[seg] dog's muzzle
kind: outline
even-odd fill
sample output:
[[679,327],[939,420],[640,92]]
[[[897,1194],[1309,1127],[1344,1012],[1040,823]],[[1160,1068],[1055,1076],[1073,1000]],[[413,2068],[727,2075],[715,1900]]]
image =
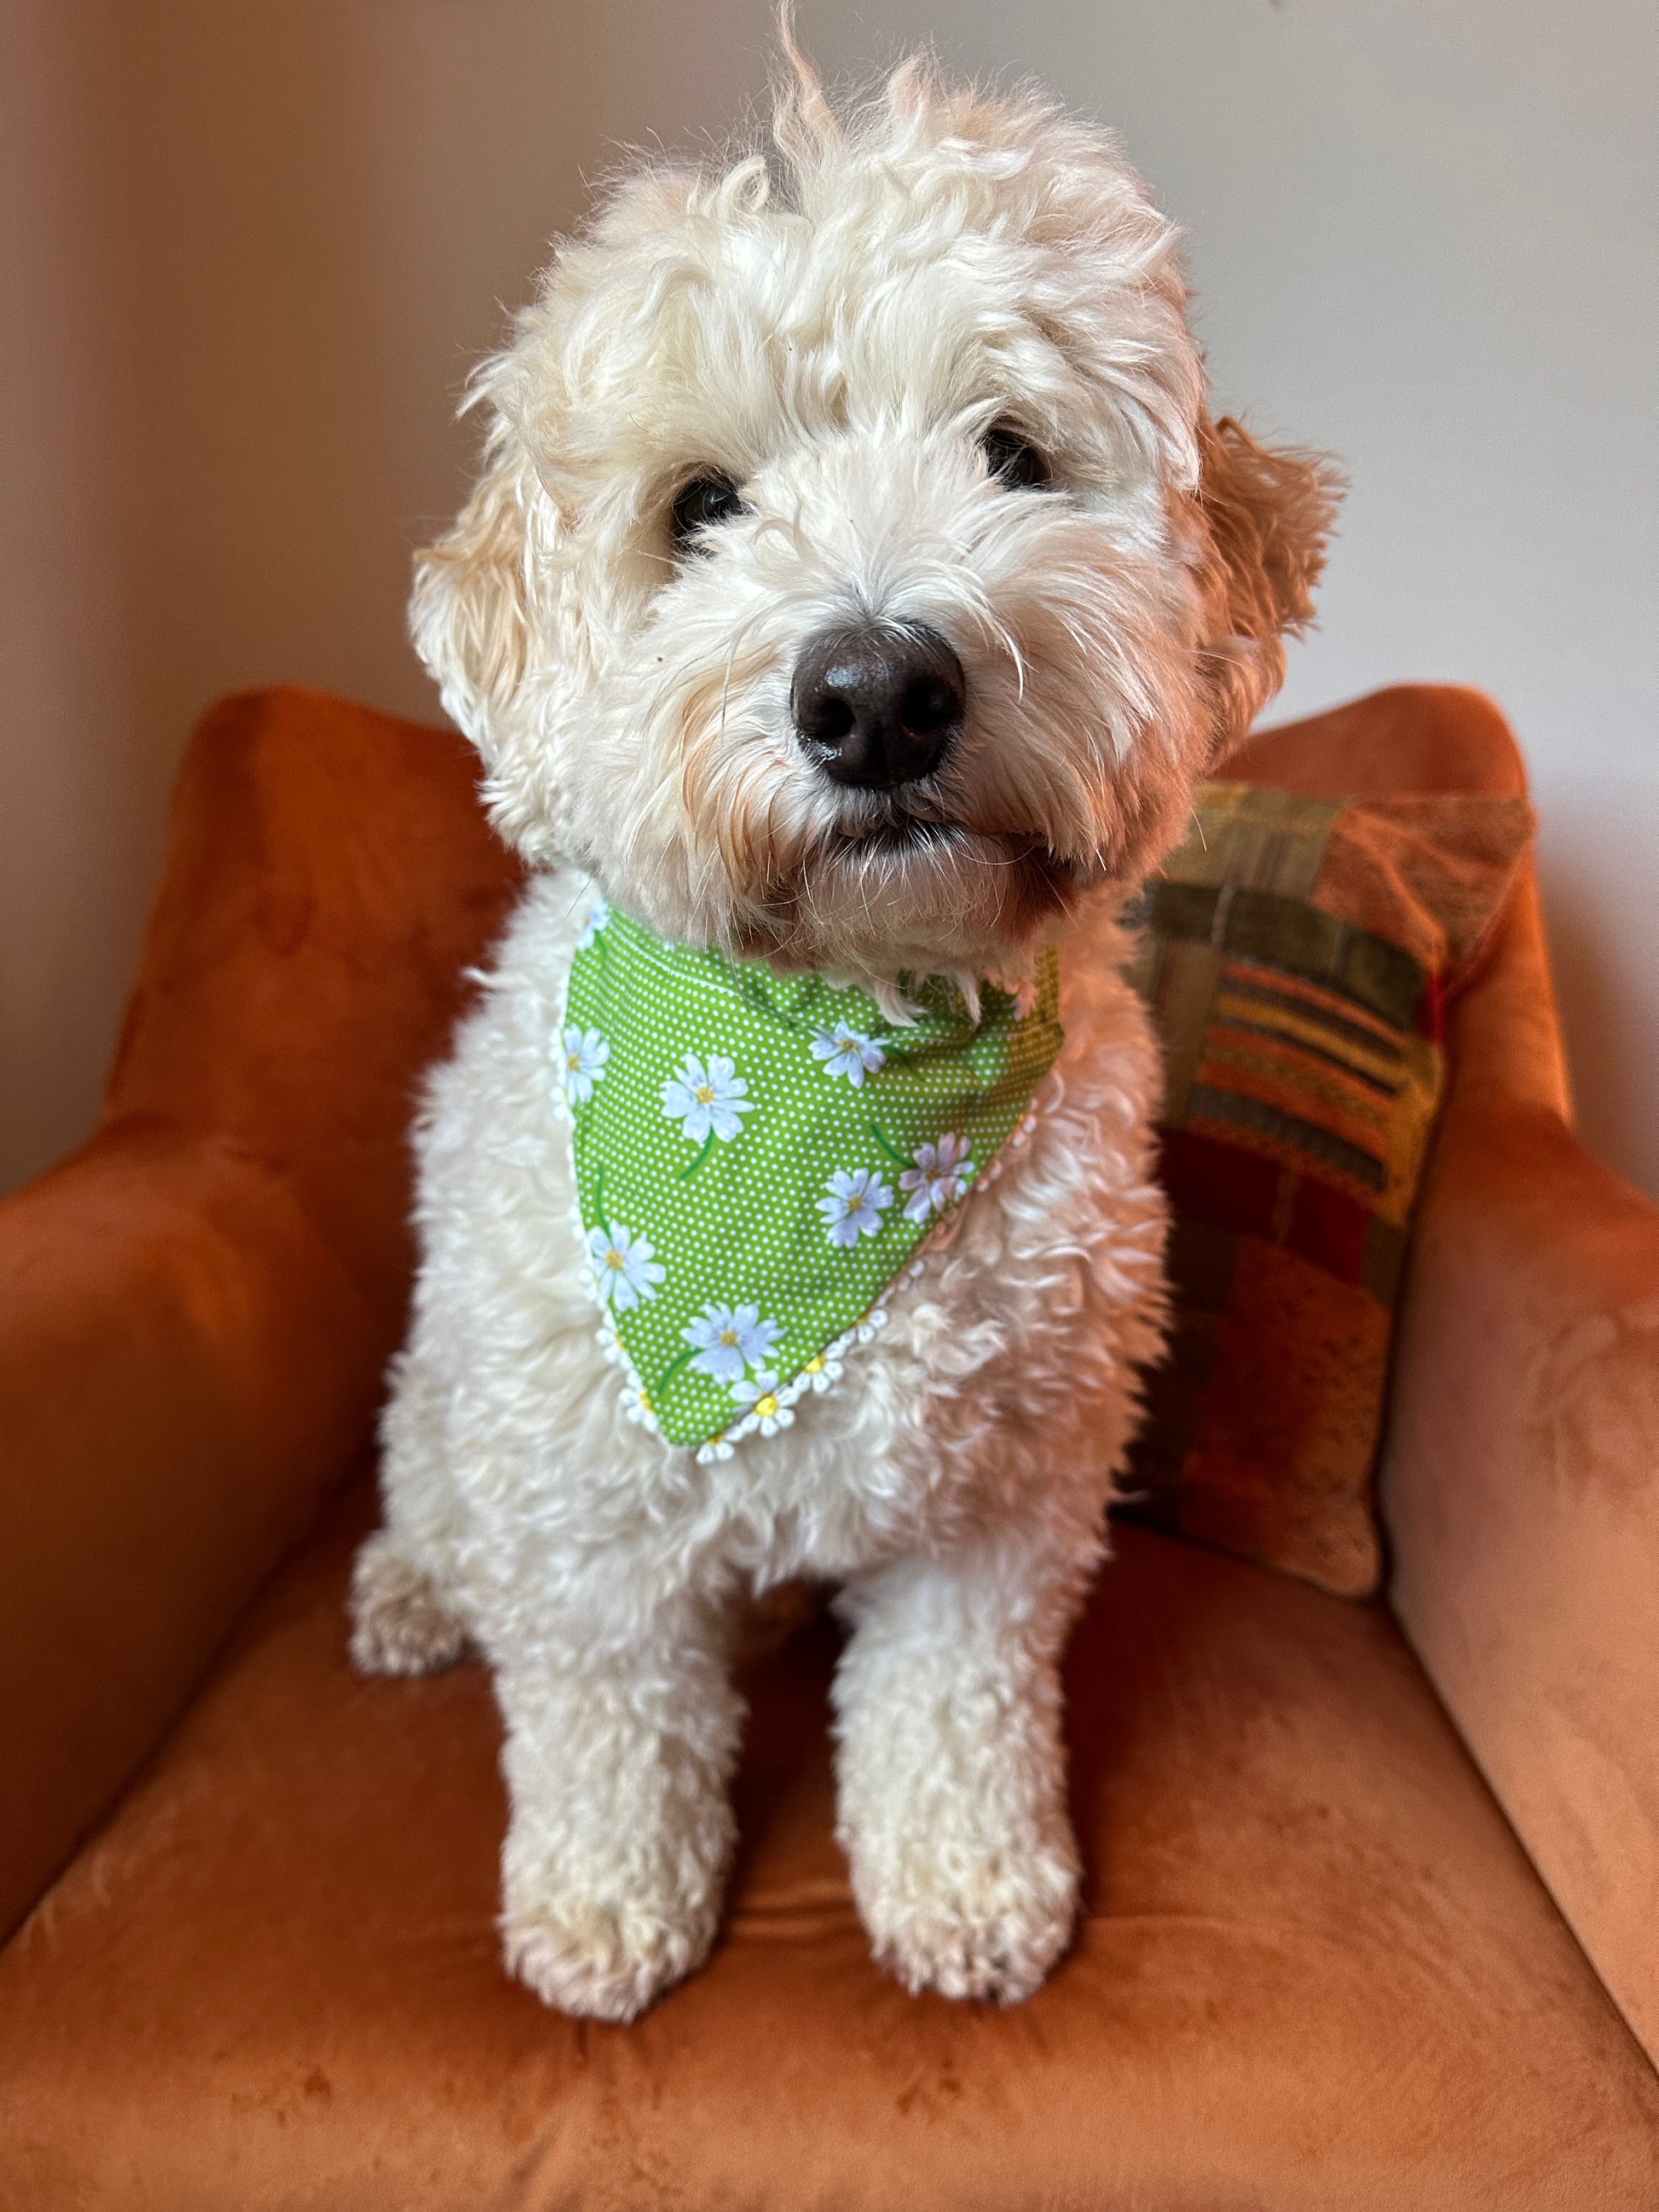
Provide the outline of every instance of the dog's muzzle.
[[822,634],[807,646],[799,660],[791,696],[795,726],[805,750],[836,782],[860,790],[889,790],[924,779],[934,770],[960,732],[965,708],[965,678],[958,657],[945,637],[926,626],[867,624]]

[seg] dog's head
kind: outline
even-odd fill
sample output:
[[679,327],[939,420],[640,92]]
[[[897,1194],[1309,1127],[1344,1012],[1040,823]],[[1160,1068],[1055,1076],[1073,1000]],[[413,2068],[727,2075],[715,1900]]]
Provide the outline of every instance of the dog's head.
[[1328,472],[1209,419],[1173,234],[1111,138],[1041,101],[947,88],[913,61],[869,104],[838,118],[804,68],[779,98],[771,160],[757,154],[720,172],[657,167],[623,177],[582,238],[561,250],[509,345],[483,365],[472,392],[489,418],[484,473],[452,534],[417,561],[413,634],[451,714],[480,748],[496,825],[533,864],[568,857],[665,937],[850,977],[943,969],[1007,969],[1082,888],[1139,881],[1181,830],[1193,780],[1243,728],[1283,676],[1282,634],[1306,622],[1334,504]]

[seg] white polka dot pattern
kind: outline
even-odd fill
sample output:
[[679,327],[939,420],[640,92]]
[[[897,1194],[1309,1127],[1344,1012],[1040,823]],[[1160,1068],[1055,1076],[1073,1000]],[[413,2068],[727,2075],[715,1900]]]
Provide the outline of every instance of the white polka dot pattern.
[[744,1437],[788,1426],[801,1395],[836,1381],[848,1351],[884,1322],[883,1297],[929,1234],[986,1176],[1060,1049],[1057,956],[1041,955],[1035,1002],[1024,1015],[1009,993],[983,983],[976,1022],[955,984],[940,976],[906,983],[915,1021],[890,1024],[866,994],[665,943],[624,913],[597,905],[573,959],[563,1032],[550,1047],[573,1123],[573,1150],[590,1285],[602,1310],[601,1341],[627,1374],[629,1413],[675,1443],[720,1457]]

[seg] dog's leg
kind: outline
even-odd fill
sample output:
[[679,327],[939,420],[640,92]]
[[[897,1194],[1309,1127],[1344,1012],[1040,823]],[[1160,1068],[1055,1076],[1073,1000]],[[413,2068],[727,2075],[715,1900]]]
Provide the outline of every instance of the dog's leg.
[[350,1595],[352,1660],[364,1674],[418,1674],[447,1668],[461,1656],[468,1641],[465,1627],[444,1593],[438,1567],[450,1555],[456,1500],[445,1448],[442,1390],[428,1368],[408,1351],[397,1355],[389,1371],[390,1393],[381,1421],[381,1484],[387,1524],[364,1542],[355,1562]]
[[466,1632],[428,1575],[409,1559],[392,1532],[382,1529],[366,1540],[354,1564],[350,1596],[352,1661],[360,1672],[369,1674],[416,1674],[438,1671],[458,1661],[466,1648]]
[[686,1603],[658,1618],[648,1633],[627,1643],[599,1637],[534,1654],[510,1647],[502,1651],[495,1686],[507,1727],[503,1761],[513,1803],[502,1858],[504,1949],[508,1967],[547,2002],[570,2014],[626,2021],[704,1960],[714,1936],[735,1829],[726,1786],[737,1752],[743,1707],[728,1679],[723,1637],[713,1618]]
[[842,1601],[855,1628],[834,1686],[838,1722],[839,1834],[850,1861],[854,1893],[878,1955],[912,1990],[1013,2002],[1034,1991],[1066,1943],[1074,1918],[1079,1867],[1067,1810],[1057,1657],[1090,1562],[1080,1543],[1068,1562],[1036,1559],[1029,1548],[1009,1541],[937,1559],[907,1559],[863,1580]]

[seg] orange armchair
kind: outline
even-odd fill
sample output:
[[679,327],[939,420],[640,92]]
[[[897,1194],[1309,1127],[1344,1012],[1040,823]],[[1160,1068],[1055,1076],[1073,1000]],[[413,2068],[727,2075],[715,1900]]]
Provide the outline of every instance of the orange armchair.
[[[495,1951],[497,1724],[481,1668],[417,1683],[357,1682],[346,1662],[343,1586],[353,1541],[372,1516],[372,1420],[410,1273],[404,1133],[417,1086],[512,896],[513,869],[483,824],[459,740],[301,691],[231,700],[198,731],[178,792],[168,866],[98,1135],[0,1210],[0,2203],[21,2208],[1017,2207],[1650,2207],[1659,2193],[1659,1210],[1583,1153],[1573,1134],[1534,888],[1527,878],[1453,1015],[1453,1085],[1415,1235],[1380,1484],[1394,1562],[1389,1604],[1355,1604],[1140,1528],[1124,1528],[1067,1662],[1073,1808],[1088,1869],[1074,1950],[1030,2005],[1006,2013],[910,1998],[872,1966],[834,1843],[824,1692],[834,1634],[816,1621],[755,1669],[728,1921],[710,1967],[629,2029],[567,2022],[504,1978]],[[1502,718],[1474,694],[1405,688],[1248,741],[1229,771],[1316,792],[1524,787]]]

